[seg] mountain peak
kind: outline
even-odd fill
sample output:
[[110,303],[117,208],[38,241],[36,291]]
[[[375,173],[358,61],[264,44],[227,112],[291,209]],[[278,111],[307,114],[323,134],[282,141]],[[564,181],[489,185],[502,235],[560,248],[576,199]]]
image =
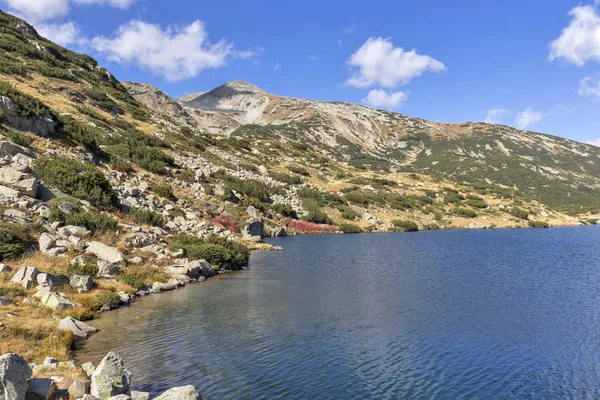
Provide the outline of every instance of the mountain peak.
[[258,93],[265,93],[264,91],[255,85],[243,80],[233,80],[221,86],[221,87],[225,87],[237,90]]

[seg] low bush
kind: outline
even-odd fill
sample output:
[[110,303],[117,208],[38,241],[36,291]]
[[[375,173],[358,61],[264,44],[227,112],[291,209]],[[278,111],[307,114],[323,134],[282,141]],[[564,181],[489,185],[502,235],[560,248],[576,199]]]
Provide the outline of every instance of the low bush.
[[87,211],[81,212],[75,209],[73,212],[67,213],[62,212],[58,207],[52,206],[50,210],[50,216],[49,218],[50,222],[59,222],[64,225],[72,225],[83,226],[93,232],[110,231],[115,231],[117,227],[117,222],[114,218],[96,211]]
[[93,311],[97,311],[106,306],[110,307],[116,305],[120,302],[120,296],[114,292],[102,291],[90,296],[86,296],[80,299],[79,300],[83,307]]
[[453,204],[459,204],[466,199],[459,193],[453,191],[445,195],[444,199],[444,203],[448,204],[452,203]]
[[395,231],[408,232],[415,232],[419,230],[418,225],[414,222],[406,220],[393,220],[392,223]]
[[171,185],[167,184],[152,184],[150,188],[150,190],[159,196],[163,198],[167,199],[171,201],[177,201],[177,197],[174,194]]
[[171,242],[168,246],[169,250],[176,251],[180,249],[184,250],[186,256],[191,260],[205,259],[205,260],[219,268],[227,266],[233,269],[240,269],[248,263],[250,251],[244,244],[213,235],[203,239],[195,236],[184,234],[180,234],[174,236]]
[[337,227],[333,225],[319,224],[311,222],[305,221],[295,220],[288,217],[287,224],[288,229],[298,232],[315,233],[326,233],[336,231]]
[[15,131],[10,130],[6,135],[8,139],[14,143],[19,145],[22,146],[27,147],[32,143],[32,139],[28,136],[16,131]]
[[232,231],[232,232],[239,233],[240,231],[239,223],[238,219],[231,215],[227,213],[223,213],[211,220],[212,225],[213,224]]
[[478,215],[473,210],[462,208],[458,208],[454,210],[454,212],[456,215],[468,218],[474,218]]
[[364,231],[358,226],[353,224],[343,223],[338,226],[338,229],[343,232],[343,233],[348,234],[362,233]]
[[35,243],[35,241],[32,235],[37,229],[31,224],[20,224],[5,222],[0,222],[0,260],[12,259],[20,256]]
[[93,277],[97,276],[98,270],[97,263],[97,259],[93,258],[89,258],[84,264],[78,263],[69,264],[67,268],[67,272],[69,276],[76,275],[85,275]]
[[304,168],[292,165],[287,167],[291,172],[304,176],[310,176],[310,173]]
[[278,203],[279,204],[274,204],[271,208],[271,210],[275,213],[282,215],[282,216],[287,218],[298,219],[298,215],[297,214],[290,205]]
[[130,216],[138,222],[140,223],[163,228],[166,224],[165,218],[162,215],[152,211],[139,208],[130,208]]
[[549,223],[548,223],[544,221],[529,221],[528,224],[529,227],[534,228],[548,228],[550,227]]
[[34,160],[32,164],[32,168],[41,179],[49,186],[53,186],[67,194],[77,198],[86,200],[101,209],[115,209],[119,204],[117,196],[109,183],[101,171],[95,167],[90,165],[70,158],[58,156],[51,156],[49,157],[41,157]]
[[360,218],[361,214],[355,211],[355,210],[348,206],[342,205],[340,205],[336,208],[341,212],[342,218],[343,218],[347,220],[355,220],[359,218]]
[[270,177],[280,182],[285,183],[291,185],[298,185],[303,183],[302,178],[298,175],[291,175],[272,171],[269,174]]
[[527,211],[517,207],[513,207],[509,212],[509,214],[515,217],[523,220],[527,220],[528,218],[529,213]]

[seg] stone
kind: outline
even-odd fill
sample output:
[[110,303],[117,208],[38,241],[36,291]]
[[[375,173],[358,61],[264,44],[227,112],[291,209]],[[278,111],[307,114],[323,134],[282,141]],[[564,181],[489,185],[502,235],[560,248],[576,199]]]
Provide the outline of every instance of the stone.
[[68,390],[69,398],[73,399],[77,399],[83,397],[89,390],[89,381],[87,382],[75,381],[69,386]]
[[199,398],[198,394],[194,386],[189,385],[185,386],[172,388],[168,390],[159,396],[153,400],[195,400]]
[[242,233],[244,236],[248,237],[263,237],[264,233],[264,223],[261,221],[255,220],[251,220],[246,227],[243,228]]
[[20,355],[11,353],[10,353],[0,356],[0,400],[24,400],[27,392],[28,385],[27,381],[30,377],[32,373],[32,369]]
[[7,272],[13,271],[12,270],[12,268],[6,264],[2,263],[0,263],[0,273]]
[[25,195],[35,198],[37,195],[39,186],[39,182],[37,178],[32,177],[30,178],[26,178],[12,185],[18,190],[18,191]]
[[155,292],[159,292],[168,291],[176,289],[179,285],[178,285],[174,283],[154,282],[152,286],[152,291]]
[[253,206],[249,206],[246,210],[247,213],[252,219],[257,220],[261,220],[262,218],[262,214]]
[[134,400],[149,400],[150,398],[150,393],[147,392],[133,391],[131,393],[131,399]]
[[39,241],[39,245],[40,251],[45,252],[54,247],[55,247],[56,243],[56,238],[48,233],[45,232],[40,235]]
[[67,285],[69,282],[69,278],[64,275],[60,275],[45,273],[39,273],[36,278],[38,285],[44,287],[58,287]]
[[476,221],[471,223],[466,226],[467,229],[484,229],[488,228],[488,226],[478,221]]
[[0,183],[7,185],[12,185],[18,182],[25,177],[25,174],[17,169],[10,166],[5,166],[0,168]]
[[90,394],[86,394],[79,399],[77,400],[100,400],[99,398]]
[[98,277],[105,277],[110,276],[117,275],[121,273],[121,270],[119,266],[109,262],[105,260],[100,260],[100,258],[97,262],[98,273],[97,274]]
[[104,358],[92,374],[91,379],[91,383],[90,394],[98,397],[102,400],[121,394],[129,395],[130,391],[129,384],[130,386],[131,373],[125,367],[122,359],[115,353],[111,351]]
[[41,303],[46,306],[55,310],[60,311],[65,311],[76,308],[77,304],[68,299],[63,298],[58,294],[51,291],[49,287],[44,287],[34,294],[34,297],[39,298]]
[[123,394],[115,396],[113,396],[108,398],[107,400],[131,400],[131,397],[127,395]]
[[115,264],[124,263],[124,258],[117,248],[113,247],[97,241],[89,242],[86,252],[94,255],[98,258],[109,262]]
[[93,287],[94,283],[91,277],[86,275],[72,275],[69,280],[69,285],[74,288],[78,290],[79,293],[86,293],[90,291]]
[[0,185],[0,197],[1,197],[8,200],[15,200],[19,198],[21,193],[16,190],[10,188],[3,185]]
[[85,227],[73,225],[69,225],[62,227],[57,230],[60,235],[66,237],[71,236],[84,237],[89,236],[91,232],[87,229]]
[[56,358],[47,356],[49,357],[47,357],[45,358],[42,365],[45,366],[57,366],[59,361]]
[[77,338],[81,339],[85,339],[89,334],[97,331],[97,329],[86,323],[75,319],[71,317],[67,317],[59,321],[58,329],[62,331],[71,331]]
[[10,282],[15,283],[21,284],[25,289],[29,289],[37,285],[36,279],[39,272],[35,267],[23,267],[18,270],[10,281]]
[[44,252],[44,254],[50,257],[64,257],[66,252],[68,251],[68,248],[63,246],[58,246],[50,249]]
[[280,226],[282,227],[277,227],[273,228],[272,233],[272,237],[285,237],[287,236],[287,232],[285,228],[286,227]]
[[37,378],[33,378],[28,380],[28,388],[26,393],[25,400],[54,400],[56,396],[57,387],[55,382],[51,379]]
[[0,306],[7,306],[11,304],[12,302],[8,297],[4,296],[0,296]]
[[88,376],[90,378],[96,368],[92,362],[87,362],[83,364],[82,363],[81,367]]

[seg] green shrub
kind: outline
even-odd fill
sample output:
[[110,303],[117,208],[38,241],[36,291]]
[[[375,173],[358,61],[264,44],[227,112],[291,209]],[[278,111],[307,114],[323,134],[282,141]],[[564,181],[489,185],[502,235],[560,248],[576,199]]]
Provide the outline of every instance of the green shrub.
[[474,208],[477,208],[482,209],[487,208],[488,204],[482,199],[467,199],[466,204]]
[[338,226],[338,229],[343,232],[343,233],[348,234],[362,233],[364,231],[358,226],[353,224],[343,223]]
[[472,210],[463,208],[456,208],[454,211],[456,215],[457,215],[469,218],[474,218],[478,215]]
[[549,223],[548,223],[544,221],[529,221],[528,223],[529,227],[534,228],[548,228],[550,227]]
[[16,298],[21,297],[26,297],[27,293],[25,289],[21,286],[17,286],[3,287],[0,286],[0,296],[4,296],[9,298],[9,299],[14,301]]
[[83,264],[76,263],[68,265],[67,272],[69,276],[76,275],[85,275],[93,277],[97,276],[98,270],[97,263],[97,259],[93,258],[90,258]]
[[36,173],[47,185],[55,187],[67,194],[77,198],[87,200],[98,208],[105,209],[113,209],[117,208],[119,204],[117,196],[101,171],[92,166],[76,160],[65,157],[57,156],[52,156],[48,157],[41,157],[34,160],[32,164],[32,168]]
[[281,215],[285,217],[294,219],[298,219],[298,215],[297,214],[290,205],[278,203],[279,204],[274,204],[271,208],[273,212]]
[[19,132],[10,130],[6,135],[9,140],[21,146],[27,147],[31,144],[32,140],[30,137]]
[[303,183],[302,178],[298,175],[291,175],[272,171],[269,174],[270,177],[280,182],[282,182],[291,185],[298,185]]
[[64,225],[74,225],[83,226],[93,232],[110,231],[115,231],[117,227],[117,222],[114,218],[96,211],[75,211],[68,213],[64,213],[57,207],[52,206],[50,210],[50,216],[49,218],[50,222],[60,222]]
[[444,203],[449,204],[449,203],[458,204],[465,200],[464,196],[454,191],[445,195],[444,199]]
[[12,259],[22,255],[23,253],[35,243],[32,233],[37,229],[31,224],[20,224],[5,222],[0,222],[0,260]]
[[184,234],[180,234],[174,236],[171,242],[168,246],[168,250],[175,251],[179,249],[183,249],[187,257],[192,260],[204,259],[210,263],[219,267],[222,267],[228,264],[234,269],[239,269],[248,264],[250,252],[247,246],[241,243],[213,235],[203,239],[190,235]]
[[529,214],[527,211],[517,207],[513,207],[509,212],[509,214],[515,217],[523,220],[527,220]]
[[166,221],[162,215],[152,211],[139,208],[130,208],[130,216],[138,222],[144,224],[160,227],[162,228],[166,225]]
[[406,220],[393,220],[392,223],[394,227],[394,230],[404,232],[415,232],[419,230],[418,225],[414,222]]
[[173,191],[171,185],[167,184],[152,184],[150,188],[152,192],[163,198],[173,201],[177,201],[177,197],[173,194]]
[[303,176],[310,176],[310,173],[304,168],[291,165],[293,166],[288,166],[287,169],[290,170],[290,171]]
[[307,208],[308,214],[302,217],[302,220],[319,224],[324,224],[331,225],[333,222],[331,218],[323,211],[316,207],[312,207],[308,209]]
[[80,299],[80,303],[85,307],[93,311],[97,311],[106,306],[110,307],[117,305],[120,301],[120,296],[114,292],[102,291],[95,294],[95,296],[87,297]]
[[340,205],[336,208],[341,212],[342,218],[343,218],[347,220],[355,220],[359,218],[360,218],[361,214],[355,211],[355,210],[348,206],[342,205]]
[[119,280],[124,283],[132,287],[137,290],[145,288],[146,284],[146,277],[144,273],[137,267],[133,267],[125,271],[119,276]]

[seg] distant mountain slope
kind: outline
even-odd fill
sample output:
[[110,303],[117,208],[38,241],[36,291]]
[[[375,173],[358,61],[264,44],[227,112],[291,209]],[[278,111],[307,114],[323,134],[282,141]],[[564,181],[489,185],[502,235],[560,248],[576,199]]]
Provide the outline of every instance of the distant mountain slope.
[[265,136],[311,144],[320,149],[330,156],[353,165],[378,170],[411,170],[460,182],[479,183],[494,183],[516,188],[526,193],[539,196],[550,205],[567,208],[598,205],[600,201],[600,148],[566,139],[522,130],[506,126],[483,123],[448,124],[433,122],[349,103],[316,101],[276,96],[265,92],[253,85],[242,81],[233,81],[212,90],[182,97],[178,101],[189,110],[198,110],[212,115],[213,120],[221,118],[230,122],[223,133],[244,137],[251,136],[256,137]]

